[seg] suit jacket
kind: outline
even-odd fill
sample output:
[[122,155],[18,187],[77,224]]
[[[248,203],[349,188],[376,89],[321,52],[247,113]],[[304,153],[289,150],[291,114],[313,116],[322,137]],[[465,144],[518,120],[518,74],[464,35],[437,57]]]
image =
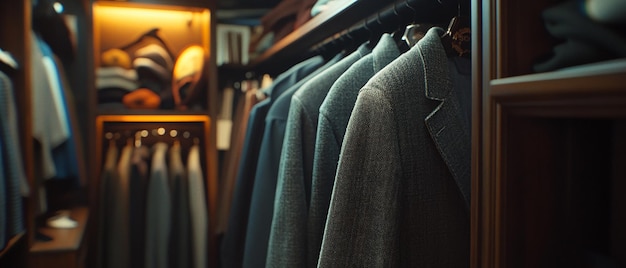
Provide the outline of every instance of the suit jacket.
[[333,65],[342,56],[338,55],[311,74],[302,79],[282,94],[271,107],[265,119],[266,128],[263,134],[263,139],[261,144],[255,177],[249,213],[249,222],[246,232],[246,238],[243,259],[243,267],[257,267],[265,264],[272,218],[274,201],[280,158],[285,132],[286,123],[291,97],[301,86],[319,73]]
[[375,75],[361,90],[349,122],[342,149],[319,261],[319,267],[469,267],[469,229],[470,131],[463,122],[464,115],[455,87],[463,85],[464,90],[470,91],[470,76],[458,73],[456,64],[446,56],[439,37],[445,32],[440,28],[433,28],[411,49]]
[[[297,90],[291,99],[288,115],[285,135],[280,161],[275,198],[270,205],[274,206],[266,263],[266,267],[306,267],[308,262],[307,231],[307,223],[311,184],[314,149],[319,107],[336,79],[341,76],[352,64],[372,51],[366,45],[362,45],[359,49],[316,76]],[[315,262],[318,256],[314,256]]]
[[399,56],[400,52],[393,38],[387,34],[383,34],[372,52],[352,65],[333,85],[319,109],[319,119],[317,128],[312,180],[311,199],[309,210],[308,225],[309,259],[309,265],[314,268],[317,264],[332,192],[340,150],[349,120],[357,98],[358,93],[372,76]]
[[284,73],[278,76],[270,87],[262,90],[271,92],[269,98],[255,105],[250,112],[242,154],[240,158],[230,211],[228,217],[228,227],[225,232],[221,245],[220,258],[222,267],[242,267],[246,235],[250,205],[260,149],[265,129],[265,118],[271,106],[279,96],[303,78],[316,70],[323,62],[323,57],[315,57],[304,61],[294,66]]

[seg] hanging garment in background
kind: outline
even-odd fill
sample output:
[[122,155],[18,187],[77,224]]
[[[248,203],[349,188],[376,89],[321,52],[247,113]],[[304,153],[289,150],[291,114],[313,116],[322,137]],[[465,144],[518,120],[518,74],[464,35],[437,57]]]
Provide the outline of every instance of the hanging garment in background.
[[122,148],[117,165],[117,176],[113,177],[111,190],[109,194],[112,196],[111,202],[104,204],[106,206],[112,206],[111,215],[107,215],[112,221],[111,231],[107,237],[110,241],[110,246],[108,260],[111,268],[116,267],[123,268],[130,267],[130,257],[129,208],[129,194],[130,162],[133,150],[133,145],[129,142]]
[[57,57],[54,57],[54,62],[56,66],[63,90],[64,102],[63,104],[67,112],[67,119],[69,123],[70,131],[70,136],[68,140],[59,147],[53,150],[53,154],[57,171],[57,178],[73,180],[76,186],[82,185],[86,185],[87,174],[86,166],[84,157],[79,157],[84,155],[83,142],[83,138],[78,121],[78,116],[75,104],[75,98],[66,73],[62,63]]
[[32,40],[36,40],[31,47],[33,75],[32,79],[33,87],[32,101],[33,115],[33,136],[41,145],[41,150],[43,165],[42,169],[44,179],[48,179],[52,178],[56,175],[56,171],[52,154],[52,150],[66,141],[70,138],[70,129],[67,121],[66,112],[61,100],[60,84],[56,75],[51,73],[50,66],[45,64],[43,60],[45,55],[45,45],[35,33],[31,32]]
[[186,171],[182,161],[180,142],[176,141],[169,150],[169,182],[172,200],[172,221],[169,248],[169,255],[170,267],[190,267],[192,254],[191,247],[190,201],[189,190],[189,186]]
[[60,83],[61,104],[64,108],[66,121],[68,122],[69,136],[66,141],[52,150],[52,156],[54,161],[56,174],[54,179],[59,180],[72,180],[73,186],[77,187],[84,184],[82,180],[86,177],[84,167],[84,160],[78,157],[82,151],[79,145],[82,140],[80,133],[74,106],[74,98],[62,65],[56,57],[45,59],[50,61],[47,64],[55,71]]
[[168,178],[168,168],[166,165],[166,154],[168,147],[167,143],[160,142],[153,145],[153,152],[150,179],[148,183],[148,187],[146,205],[146,230],[145,266],[151,268],[168,268],[168,250],[170,234],[172,209]]
[[[333,84],[351,65],[371,52],[368,44],[363,44],[356,51],[319,74],[295,91],[288,107],[286,128],[280,160],[278,174],[278,178],[272,182],[276,185],[274,198],[264,205],[273,207],[273,216],[270,223],[271,228],[266,263],[266,267],[307,267],[308,260],[307,225],[309,215],[308,210],[310,202],[312,169],[319,112],[319,108]],[[317,260],[317,256],[313,259]]]
[[226,154],[224,163],[223,180],[220,192],[221,195],[218,207],[218,221],[216,233],[223,233],[227,229],[228,215],[231,206],[238,166],[241,156],[250,113],[252,107],[258,103],[257,92],[258,88],[252,88],[247,90],[239,101],[235,115],[232,133],[230,149]]
[[28,194],[28,186],[22,161],[22,154],[20,148],[20,139],[17,130],[18,130],[17,113],[13,90],[14,90],[12,83],[9,77],[0,71],[0,138],[2,141],[2,149],[0,153],[4,162],[3,163],[0,183],[3,183],[4,195],[0,197],[5,205],[0,208],[4,212],[0,216],[6,217],[1,219],[5,229],[3,233],[4,241],[0,240],[0,248],[4,247],[6,241],[24,230],[24,221],[22,196]]
[[189,203],[191,219],[192,261],[192,267],[197,268],[206,268],[208,262],[207,258],[208,246],[208,218],[207,201],[205,193],[204,177],[200,161],[200,149],[198,145],[193,145],[188,154],[187,167],[189,194]]
[[145,259],[145,251],[146,234],[145,229],[146,223],[145,219],[146,215],[146,195],[147,191],[150,166],[149,168],[150,151],[148,147],[144,146],[134,148],[131,160],[131,172],[129,184],[130,192],[129,206],[130,216],[130,259],[131,267],[144,267]]
[[372,77],[360,92],[348,125],[342,148],[319,260],[319,267],[369,266],[380,267],[467,267],[469,262],[470,226],[469,206],[470,166],[470,130],[463,111],[460,102],[471,101],[460,98],[457,91],[470,91],[471,85],[470,69],[462,70],[470,65],[459,66],[456,59],[447,58],[440,37],[445,31],[440,28],[433,28],[412,48]]
[[246,234],[246,238],[244,256],[244,267],[255,267],[265,263],[267,252],[273,212],[274,201],[281,154],[285,133],[291,98],[296,91],[323,72],[339,63],[335,61],[344,58],[343,53],[339,53],[332,61],[330,61],[310,75],[298,82],[281,95],[271,107],[266,117],[266,126],[261,147],[259,160],[257,164],[257,170],[254,183],[249,216],[249,222]]
[[323,57],[313,57],[294,66],[284,73],[278,76],[270,87],[261,90],[269,92],[269,97],[263,101],[254,106],[250,112],[242,154],[240,158],[231,207],[228,215],[217,215],[220,217],[228,217],[227,227],[221,244],[220,257],[222,267],[242,267],[242,263],[244,252],[246,232],[248,222],[249,210],[259,154],[265,127],[265,118],[271,106],[282,93],[306,76],[310,74],[320,67],[323,63]]
[[317,129],[314,158],[308,221],[307,229],[308,233],[308,267],[316,267],[322,242],[325,225],[341,147],[351,113],[355,104],[358,93],[371,77],[395,59],[401,54],[394,39],[388,34],[383,34],[371,53],[355,63],[334,83],[319,109],[319,117]]
[[112,141],[107,150],[101,175],[99,189],[99,198],[98,235],[99,250],[98,253],[98,267],[101,268],[115,267],[116,264],[111,256],[116,249],[111,238],[115,231],[113,228],[115,225],[112,216],[115,210],[113,204],[115,204],[115,181],[117,181],[118,173],[116,166],[118,155],[118,149]]

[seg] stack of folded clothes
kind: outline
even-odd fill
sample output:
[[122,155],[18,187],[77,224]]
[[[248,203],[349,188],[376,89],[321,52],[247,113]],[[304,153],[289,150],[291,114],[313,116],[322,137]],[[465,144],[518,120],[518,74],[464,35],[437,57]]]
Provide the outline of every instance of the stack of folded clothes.
[[98,92],[98,103],[103,104],[123,104],[126,108],[145,109],[170,109],[175,108],[171,85],[174,57],[163,40],[158,35],[158,29],[152,29],[144,34],[137,40],[121,48],[114,48],[103,52],[101,56],[101,65],[96,72],[96,85]]
[[96,85],[98,92],[98,99],[99,103],[110,103],[112,102],[121,103],[123,96],[139,88],[138,87],[138,76],[136,71],[132,68],[130,56],[125,51],[118,49],[111,49],[106,51],[102,54],[101,67],[97,68],[96,73]]
[[176,108],[181,109],[188,109],[199,100],[205,99],[206,88],[207,84],[206,69],[207,58],[204,49],[197,45],[192,45],[184,49],[177,59],[174,68],[172,82],[172,91]]

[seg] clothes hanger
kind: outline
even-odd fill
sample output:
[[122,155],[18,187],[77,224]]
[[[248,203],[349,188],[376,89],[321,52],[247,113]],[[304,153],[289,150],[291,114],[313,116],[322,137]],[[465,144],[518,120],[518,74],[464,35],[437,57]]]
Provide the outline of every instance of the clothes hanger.
[[408,47],[412,47],[424,36],[427,31],[435,25],[433,24],[421,23],[417,23],[417,18],[414,17],[417,13],[416,9],[409,4],[409,0],[405,0],[405,4],[408,9],[412,11],[413,19],[411,23],[405,27],[404,32],[401,39]]
[[461,8],[461,0],[459,0],[458,5],[457,16],[452,18],[445,33],[440,39],[448,57],[470,57],[471,47],[471,25],[469,17],[462,15]]
[[18,70],[19,70],[19,65],[13,56],[8,52],[1,49],[0,50],[0,71],[1,71],[10,76]]

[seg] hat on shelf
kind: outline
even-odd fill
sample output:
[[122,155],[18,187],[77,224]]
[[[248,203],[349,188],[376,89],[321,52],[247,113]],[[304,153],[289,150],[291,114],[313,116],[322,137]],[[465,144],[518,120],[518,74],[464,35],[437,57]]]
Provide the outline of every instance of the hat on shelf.
[[174,67],[172,81],[172,92],[175,104],[178,109],[186,109],[191,105],[196,104],[203,99],[206,93],[206,86],[208,79],[206,70],[207,58],[204,48],[198,45],[191,45],[184,49],[177,59]]
[[127,69],[132,69],[131,59],[127,52],[121,49],[113,48],[114,49],[109,49],[105,51],[101,54],[101,66],[106,67],[119,67]]

